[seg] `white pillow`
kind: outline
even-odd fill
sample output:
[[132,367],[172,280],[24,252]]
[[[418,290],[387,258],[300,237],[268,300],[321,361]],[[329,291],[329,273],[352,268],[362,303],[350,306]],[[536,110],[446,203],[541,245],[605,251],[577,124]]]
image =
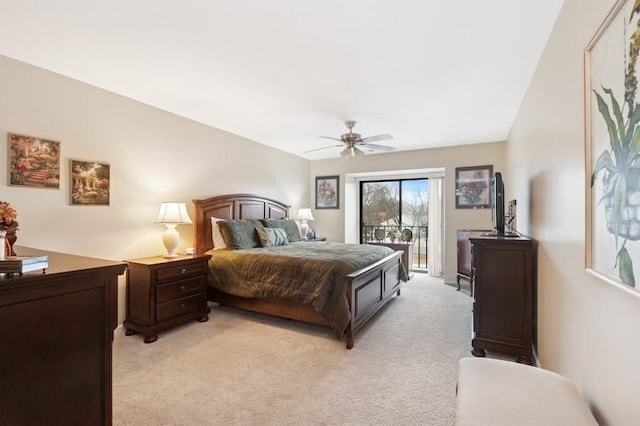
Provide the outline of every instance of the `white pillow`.
[[214,249],[223,249],[227,248],[226,244],[223,238],[221,233],[217,222],[226,220],[218,218],[211,217],[212,229],[212,235],[213,245]]

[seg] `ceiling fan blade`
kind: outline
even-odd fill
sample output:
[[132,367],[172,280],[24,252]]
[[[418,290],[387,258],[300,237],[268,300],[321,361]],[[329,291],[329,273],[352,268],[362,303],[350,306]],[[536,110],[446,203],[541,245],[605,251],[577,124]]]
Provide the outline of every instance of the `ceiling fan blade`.
[[342,147],[344,145],[333,145],[331,146],[327,146],[319,148],[306,151],[303,152],[305,153],[309,153],[325,149],[338,147]]
[[319,136],[320,138],[324,138],[334,140],[341,142],[342,142],[342,139],[333,137],[325,136]]
[[360,144],[360,146],[368,147],[376,150],[385,151],[391,151],[395,150],[395,147],[392,147],[383,145],[364,143],[366,144]]
[[382,134],[378,135],[367,137],[360,139],[360,141],[365,143],[378,141],[389,140],[393,139],[393,136],[392,136],[388,134]]

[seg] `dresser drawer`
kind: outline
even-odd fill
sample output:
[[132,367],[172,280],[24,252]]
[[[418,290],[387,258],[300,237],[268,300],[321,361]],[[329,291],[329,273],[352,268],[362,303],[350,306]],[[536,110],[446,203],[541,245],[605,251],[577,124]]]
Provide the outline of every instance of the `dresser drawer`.
[[202,294],[204,291],[204,283],[205,279],[202,277],[197,277],[166,284],[158,285],[156,288],[156,303],[162,303],[188,296],[194,294]]
[[169,282],[193,276],[201,276],[206,275],[206,263],[201,261],[189,263],[181,262],[174,266],[160,268],[155,271],[156,273],[155,281],[159,284],[165,282]]
[[196,311],[204,306],[206,302],[202,294],[196,294],[184,298],[169,302],[160,304],[157,305],[156,318],[158,322],[173,318],[178,316]]

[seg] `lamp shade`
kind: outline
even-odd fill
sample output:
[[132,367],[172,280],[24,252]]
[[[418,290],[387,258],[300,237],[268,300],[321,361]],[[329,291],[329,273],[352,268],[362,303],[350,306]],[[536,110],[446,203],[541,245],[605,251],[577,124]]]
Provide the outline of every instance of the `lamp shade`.
[[297,220],[314,220],[312,213],[310,208],[300,208],[296,217]]
[[193,224],[187,212],[185,203],[177,202],[163,202],[161,204],[159,213],[155,222],[157,224]]

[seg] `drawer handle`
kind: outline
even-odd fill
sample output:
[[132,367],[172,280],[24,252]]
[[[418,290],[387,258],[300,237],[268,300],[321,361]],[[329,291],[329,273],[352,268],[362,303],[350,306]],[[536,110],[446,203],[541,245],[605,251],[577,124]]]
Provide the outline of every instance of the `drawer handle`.
[[186,273],[186,268],[183,268],[181,271],[182,274]]
[[183,303],[182,304],[181,302],[180,307],[182,310],[185,306],[185,304]]
[[182,286],[181,284],[180,289],[182,291],[186,290],[186,288],[183,284]]

